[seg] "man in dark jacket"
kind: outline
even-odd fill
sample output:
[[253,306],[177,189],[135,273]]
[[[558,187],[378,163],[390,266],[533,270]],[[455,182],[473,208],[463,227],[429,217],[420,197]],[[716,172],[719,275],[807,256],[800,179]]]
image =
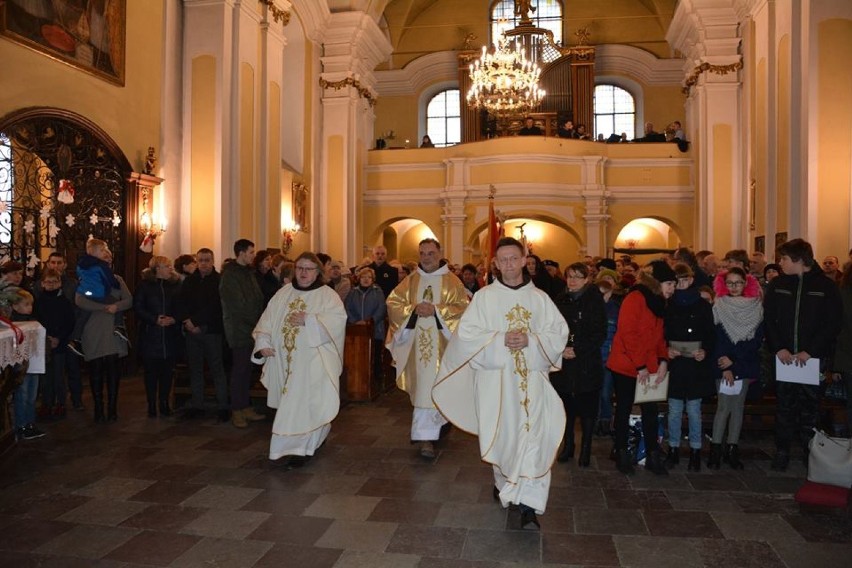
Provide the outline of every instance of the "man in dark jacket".
[[217,399],[219,420],[224,422],[230,418],[227,383],[223,361],[223,334],[222,311],[219,292],[220,276],[214,266],[214,252],[208,248],[200,248],[196,256],[198,266],[197,270],[185,279],[180,291],[177,306],[178,312],[177,317],[182,323],[186,336],[186,353],[190,374],[190,381],[192,394],[191,405],[185,414],[188,419],[203,415],[204,393],[204,366],[206,361],[213,379]]
[[395,267],[387,263],[387,249],[383,246],[376,246],[373,250],[373,262],[367,266],[375,272],[375,283],[381,288],[385,298],[387,298],[399,283],[399,272]]
[[[766,290],[764,310],[767,342],[770,350],[783,365],[803,365],[811,358],[820,358],[820,370],[825,370],[841,323],[842,304],[836,285],[826,277],[815,261],[811,244],[801,239],[794,239],[778,246],[777,255],[784,274],[774,279]],[[820,386],[778,381],[776,385],[777,403],[776,432],[776,454],[771,465],[774,470],[785,471],[789,462],[790,449],[795,432],[799,431],[807,459],[807,446],[817,422],[819,406]]]
[[254,344],[252,332],[264,309],[264,297],[253,271],[252,264],[255,254],[255,245],[247,239],[238,239],[233,248],[236,260],[224,266],[220,282],[220,290],[225,336],[232,353],[231,383],[230,385],[232,422],[235,427],[242,428],[247,427],[247,422],[264,420],[265,416],[256,412],[251,405],[250,392],[252,377],[251,355]]

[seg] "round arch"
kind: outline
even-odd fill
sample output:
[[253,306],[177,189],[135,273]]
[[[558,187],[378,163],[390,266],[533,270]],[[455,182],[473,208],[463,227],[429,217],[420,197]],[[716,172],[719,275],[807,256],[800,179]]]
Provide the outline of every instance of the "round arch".
[[370,235],[366,248],[381,245],[386,247],[388,251],[388,258],[402,260],[405,254],[413,260],[417,258],[417,246],[422,239],[428,237],[437,238],[438,233],[426,222],[419,218],[407,216],[395,216],[387,219],[378,225]]
[[[505,225],[510,231],[514,231],[520,221],[533,221],[543,226],[534,227],[541,232],[538,237],[533,239],[533,253],[544,258],[552,258],[566,262],[573,259],[572,252],[578,255],[585,247],[586,243],[581,235],[574,226],[562,219],[542,213],[528,210],[506,211]],[[470,234],[465,243],[465,247],[473,257],[481,257],[483,253],[482,248],[483,239],[488,228],[488,221],[486,220],[473,227]],[[563,240],[565,236],[574,241],[577,247],[566,246]],[[517,237],[516,233],[507,235]]]
[[649,215],[634,218],[621,226],[615,233],[616,237],[613,242],[613,248],[660,249],[670,249],[677,248],[683,241],[683,229],[676,222],[669,218],[661,216]]

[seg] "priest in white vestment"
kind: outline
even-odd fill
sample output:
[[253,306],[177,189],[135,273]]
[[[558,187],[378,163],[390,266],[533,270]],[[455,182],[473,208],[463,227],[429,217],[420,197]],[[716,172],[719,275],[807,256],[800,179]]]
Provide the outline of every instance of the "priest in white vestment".
[[314,253],[303,253],[295,261],[295,280],[278,291],[272,298],[253,331],[255,342],[252,361],[263,366],[262,383],[268,390],[267,406],[278,409],[273,423],[269,457],[272,461],[285,458],[281,463],[289,467],[299,467],[312,456],[328,435],[331,421],[337,416],[340,401],[339,378],[342,370],[346,320],[346,312],[338,294],[323,282],[322,265]]
[[521,528],[535,528],[539,526],[536,515],[544,512],[549,494],[550,470],[563,437],[566,418],[562,402],[549,382],[549,372],[560,368],[569,333],[566,322],[548,295],[537,288],[523,272],[525,257],[523,245],[514,238],[501,238],[497,246],[496,263],[502,274],[493,283],[478,291],[463,316],[445,352],[432,397],[438,409],[456,426],[479,437],[481,459],[493,465],[495,483],[494,494],[504,507],[517,503],[521,510]]
[[418,443],[421,457],[431,460],[436,456],[434,442],[439,439],[441,428],[447,422],[435,408],[431,395],[444,349],[463,312],[469,303],[463,283],[450,271],[446,263],[441,261],[441,248],[437,240],[430,238],[419,242],[420,263],[418,269],[400,283],[387,298],[389,325],[386,347],[391,352],[396,370],[398,387],[408,393],[414,408],[410,440]]

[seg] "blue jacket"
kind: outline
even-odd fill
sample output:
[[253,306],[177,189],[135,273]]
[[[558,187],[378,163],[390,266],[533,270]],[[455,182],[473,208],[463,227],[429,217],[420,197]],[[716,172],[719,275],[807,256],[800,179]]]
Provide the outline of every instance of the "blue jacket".
[[111,288],[119,289],[120,286],[112,271],[111,267],[106,262],[91,255],[85,254],[79,260],[76,268],[76,272],[78,280],[77,293],[88,298],[98,300],[104,300],[110,296]]
[[347,324],[353,324],[359,321],[371,319],[374,323],[374,331],[373,338],[383,340],[385,335],[385,322],[387,311],[384,294],[376,284],[365,290],[359,286],[352,288],[344,302],[347,315]]
[[[734,364],[728,369],[733,373],[735,380],[746,379],[757,379],[760,375],[760,348],[765,334],[762,322],[755,331],[754,335],[751,339],[733,343],[721,324],[716,324],[716,340],[714,362],[720,357],[727,356]],[[721,379],[723,371],[716,367],[717,378]]]

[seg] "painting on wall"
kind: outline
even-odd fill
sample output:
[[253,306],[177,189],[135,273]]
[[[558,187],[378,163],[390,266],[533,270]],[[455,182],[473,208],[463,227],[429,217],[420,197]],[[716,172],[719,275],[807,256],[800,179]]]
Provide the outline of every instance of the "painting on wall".
[[123,87],[125,78],[126,16],[126,0],[0,0],[0,36]]
[[759,236],[755,238],[755,243],[754,248],[755,252],[765,253],[765,236]]
[[785,232],[779,232],[775,234],[775,247],[777,250],[777,247],[788,241],[788,234],[785,230]]
[[309,214],[308,210],[309,206],[309,190],[305,184],[294,182],[292,185],[292,213],[294,222],[299,225],[301,231],[308,232]]

